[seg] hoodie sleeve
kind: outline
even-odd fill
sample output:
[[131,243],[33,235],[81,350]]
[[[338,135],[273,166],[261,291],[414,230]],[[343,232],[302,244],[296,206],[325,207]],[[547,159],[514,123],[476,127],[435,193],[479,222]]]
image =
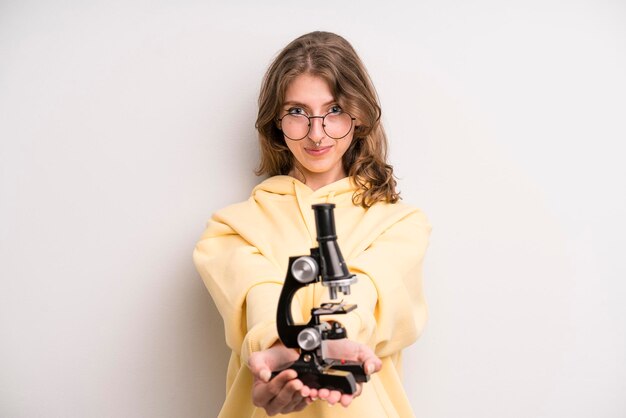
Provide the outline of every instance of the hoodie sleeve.
[[208,223],[207,228],[195,248],[193,255],[195,265],[223,318],[227,345],[241,357],[242,364],[246,362],[250,353],[269,348],[278,338],[275,321],[278,298],[282,288],[282,275],[284,275],[274,263],[266,257],[225,222],[214,216]]
[[422,263],[428,243],[431,227],[423,213],[419,211],[413,211],[380,234],[365,250],[350,260],[346,260],[350,271],[358,275],[359,283],[355,286],[361,286],[363,291],[358,293],[355,302],[359,303],[358,316],[349,319],[360,323],[351,325],[357,329],[358,340],[373,347],[378,357],[384,357],[392,354],[413,343],[420,335],[427,319],[427,307],[422,288]]

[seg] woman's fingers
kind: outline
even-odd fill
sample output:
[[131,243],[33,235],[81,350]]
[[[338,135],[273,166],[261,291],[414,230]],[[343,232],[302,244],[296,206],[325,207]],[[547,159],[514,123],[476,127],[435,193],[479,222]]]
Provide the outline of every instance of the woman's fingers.
[[340,398],[339,402],[342,406],[347,407],[349,406],[357,395],[355,394],[351,395],[347,394],[342,394]]
[[311,401],[308,396],[312,393],[311,389],[306,386],[297,378],[297,373],[293,370],[289,369],[282,372],[267,383],[255,378],[252,394],[253,404],[264,409],[268,415],[272,416],[279,413],[283,414],[303,410]]
[[278,396],[285,385],[297,378],[297,373],[293,370],[285,370],[268,382],[267,383],[260,380],[256,380],[253,387],[252,394],[253,404],[256,406],[265,408],[276,396]]
[[254,377],[263,381],[264,382],[269,382],[271,375],[271,371],[267,363],[267,357],[264,352],[256,352],[251,354],[248,360],[248,366]]
[[330,394],[330,390],[329,390],[325,388],[321,388],[319,389],[318,390],[318,397],[323,400],[326,400]]
[[377,372],[381,370],[382,366],[382,362],[376,355],[371,348],[363,344],[359,344],[359,348],[355,351],[357,352],[356,360],[362,362],[366,373],[370,375]]
[[382,366],[382,362],[376,355],[372,349],[366,345],[353,341],[345,339],[327,341],[329,357],[334,358],[356,361],[362,363],[367,374],[372,374],[381,370]]
[[378,372],[382,369],[382,362],[379,358],[374,355],[371,357],[369,357],[365,359],[363,363],[365,371],[368,375],[371,375]]
[[249,358],[247,364],[254,376],[266,382],[270,379],[272,370],[281,370],[287,366],[298,358],[298,353],[293,349],[287,348],[278,343],[268,349],[252,353]]
[[300,395],[305,398],[311,396],[311,390],[308,386],[304,385],[300,391]]
[[269,411],[273,411],[283,413],[287,413],[292,412],[295,407],[303,400],[299,393],[303,386],[302,382],[297,379],[293,379],[283,386],[278,394],[270,401],[266,410]]
[[342,393],[336,390],[332,390],[329,395],[326,399],[326,400],[330,405],[334,405],[339,402],[340,398],[341,400]]

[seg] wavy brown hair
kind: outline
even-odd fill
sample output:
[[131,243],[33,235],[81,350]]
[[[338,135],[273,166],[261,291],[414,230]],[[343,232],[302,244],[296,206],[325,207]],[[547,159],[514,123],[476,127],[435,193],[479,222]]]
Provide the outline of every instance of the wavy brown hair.
[[343,167],[359,188],[353,196],[353,203],[367,208],[379,201],[394,203],[399,200],[392,166],[387,163],[387,140],[381,121],[381,109],[377,95],[368,73],[353,47],[342,37],[333,33],[316,31],[299,37],[286,46],[273,61],[265,74],[260,91],[258,117],[255,125],[259,133],[261,156],[256,175],[287,175],[294,166],[294,158],[277,123],[287,87],[298,75],[307,74],[321,77],[327,82],[334,97],[340,107],[358,119],[352,142],[342,159]]

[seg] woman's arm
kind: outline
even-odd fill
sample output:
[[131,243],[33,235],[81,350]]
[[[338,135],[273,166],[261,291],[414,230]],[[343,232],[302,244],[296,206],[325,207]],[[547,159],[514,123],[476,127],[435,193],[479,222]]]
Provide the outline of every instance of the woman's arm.
[[359,304],[358,308],[343,318],[339,316],[334,318],[345,324],[349,332],[349,338],[362,342],[373,348],[377,356],[384,357],[399,351],[414,342],[421,333],[427,319],[427,307],[422,288],[422,263],[428,243],[431,226],[422,212],[415,210],[396,222],[379,235],[366,249],[346,261],[350,271],[357,274],[359,280],[352,288],[352,295],[346,298],[346,302]]
[[207,228],[195,248],[193,256],[194,262],[223,319],[227,345],[246,363],[250,354],[271,347],[278,338],[275,320],[279,294],[282,288],[282,277],[284,273],[270,260],[226,223],[219,220],[214,216],[208,223]]

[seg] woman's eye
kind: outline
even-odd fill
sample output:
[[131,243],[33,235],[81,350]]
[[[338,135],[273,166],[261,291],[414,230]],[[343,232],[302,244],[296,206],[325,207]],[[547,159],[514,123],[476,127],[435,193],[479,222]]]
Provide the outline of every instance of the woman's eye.
[[305,113],[303,109],[298,107],[293,107],[289,109],[286,111],[290,114],[297,114],[295,115],[303,114]]
[[338,105],[334,105],[329,109],[329,113],[337,114],[342,113],[342,109]]

